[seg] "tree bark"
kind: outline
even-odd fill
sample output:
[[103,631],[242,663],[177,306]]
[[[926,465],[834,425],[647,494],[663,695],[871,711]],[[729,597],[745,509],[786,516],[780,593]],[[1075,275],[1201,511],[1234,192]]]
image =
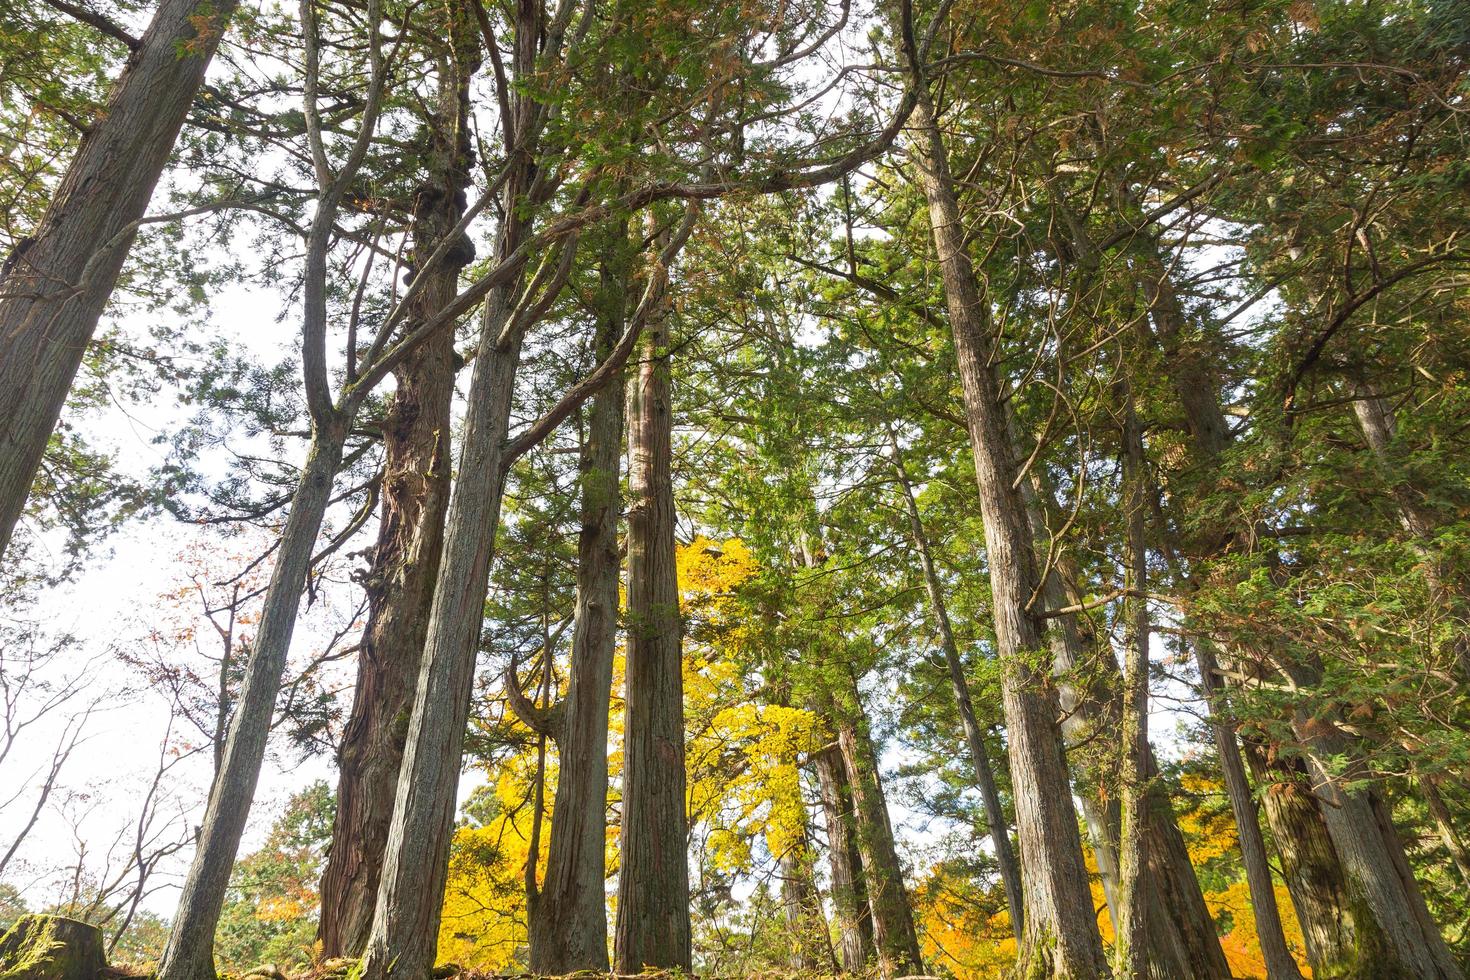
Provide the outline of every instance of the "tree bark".
[[1044,626],[1028,606],[1040,580],[1025,506],[1013,484],[1015,454],[1003,412],[993,367],[988,304],[967,252],[961,215],[927,84],[915,63],[910,65],[918,91],[912,120],[915,135],[908,151],[916,166],[928,204],[954,339],[984,521],[997,642],[1003,669],[1002,685],[1025,897],[1025,931],[1018,950],[1018,972],[1025,977],[1092,978],[1107,975],[1091,901],[1057,721],[1057,699],[1043,668],[1035,661],[1044,644]]
[[[364,979],[422,980],[433,965],[453,827],[461,754],[470,705],[483,609],[504,487],[504,446],[508,432],[514,383],[523,337],[523,327],[502,335],[514,311],[515,284],[493,290],[483,320],[470,390],[457,487],[451,499],[423,656],[417,681],[370,936],[363,964]],[[502,232],[501,255],[510,254],[517,232],[514,222]]]
[[213,946],[215,929],[257,783],[313,547],[330,499],[333,480],[342,458],[347,423],[340,419],[316,430],[280,541],[253,648],[246,669],[221,764],[213,783],[193,861],[187,876],[158,972],[158,980],[215,980]]
[[[1121,825],[1121,808],[1113,788],[1119,781],[1119,757],[1114,751],[1093,752],[1079,760],[1078,755],[1101,734],[1120,730],[1122,710],[1122,672],[1109,646],[1100,644],[1077,614],[1056,615],[1047,636],[1063,715],[1062,728],[1075,767],[1092,770],[1077,789],[1113,923],[1120,921],[1118,844]],[[1148,862],[1146,886],[1150,908],[1146,933],[1148,969],[1155,980],[1191,977],[1200,980],[1225,980],[1232,975],[1171,805],[1159,798],[1143,811]],[[1082,603],[1081,573],[1072,557],[1062,550],[1043,584],[1042,599],[1048,608],[1058,609]],[[1022,489],[1038,551],[1045,548],[1049,534],[1047,516],[1059,513],[1054,490],[1038,467]],[[1147,759],[1150,778],[1158,771],[1151,747]]]
[[838,742],[852,798],[856,843],[861,856],[872,925],[873,943],[882,976],[889,977],[922,974],[922,958],[884,795],[878,761],[855,679],[849,676],[842,690],[834,693]]
[[1267,972],[1267,980],[1303,980],[1299,966],[1287,947],[1258,813],[1247,780],[1239,744],[1232,728],[1228,727],[1221,714],[1221,693],[1213,647],[1207,638],[1199,638],[1192,644],[1210,714],[1210,724],[1222,770],[1222,776],[1237,828],[1257,934]]
[[813,856],[804,827],[798,842],[779,858],[782,900],[790,952],[787,965],[795,972],[816,973],[834,973],[836,965],[820,897],[813,874],[812,862]]
[[[617,629],[620,561],[618,533],[624,396],[621,374],[592,398],[580,459],[581,521],[578,549],[577,592],[568,689],[557,739],[559,763],[546,872],[537,903],[529,918],[530,965],[537,974],[557,975],[580,971],[604,972],[608,969],[606,896],[607,752],[610,696]],[[627,295],[626,228],[620,224],[603,256],[596,342],[599,359],[605,358],[624,330]]]
[[1141,429],[1134,409],[1132,392],[1125,384],[1125,418],[1122,435],[1124,461],[1127,585],[1133,594],[1126,601],[1126,641],[1120,737],[1120,773],[1121,793],[1119,917],[1116,930],[1115,973],[1120,980],[1144,980],[1147,974],[1147,941],[1150,914],[1147,875],[1147,811],[1158,804],[1150,799],[1151,753],[1148,739],[1149,663],[1149,620],[1146,601],[1147,579],[1144,497],[1144,453]]
[[1024,909],[1020,870],[1011,843],[1007,824],[982,731],[976,718],[962,661],[949,617],[943,589],[934,565],[927,537],[908,476],[902,460],[896,438],[890,428],[889,439],[894,456],[893,464],[903,494],[910,527],[910,536],[919,557],[926,592],[939,634],[942,648],[966,739],[1010,912],[1012,930],[1019,942],[1023,933]]
[[[1307,785],[1293,793],[1267,794],[1267,813],[1304,931],[1315,976],[1461,978],[1413,878],[1396,831],[1375,812],[1379,805],[1370,791],[1346,791],[1329,774],[1323,759],[1350,754],[1350,741],[1330,721],[1297,713],[1292,726],[1306,753]],[[1212,374],[1202,355],[1183,343],[1185,316],[1158,254],[1146,253],[1144,284],[1155,331],[1164,353],[1170,382],[1182,407],[1198,461],[1211,466],[1232,442]],[[1237,528],[1209,528],[1197,546],[1207,556],[1238,538]],[[1299,686],[1311,686],[1319,680],[1317,666],[1281,663]]]
[[689,971],[692,967],[687,850],[682,672],[682,631],[675,560],[675,515],[672,485],[672,412],[666,305],[651,317],[641,339],[641,362],[627,399],[629,482],[625,732],[621,858],[614,964],[618,973],[638,973],[649,967]]
[[[444,329],[422,344],[394,370],[396,386],[383,422],[384,457],[379,531],[366,581],[368,616],[360,646],[354,701],[338,753],[337,811],[322,881],[318,935],[325,957],[360,956],[368,939],[419,662],[425,640],[448,508],[451,408],[456,370],[453,332]],[[414,265],[419,267],[454,228],[464,211],[470,149],[465,122],[469,78],[460,84],[450,75],[440,96],[434,152],[436,171],[417,193],[414,217]],[[467,240],[426,274],[431,277],[417,297],[409,322],[423,322],[436,314],[456,296],[459,272],[474,256]]]
[[873,956],[873,934],[861,854],[858,847],[852,800],[845,764],[837,746],[818,753],[814,761],[822,800],[827,836],[832,898],[838,932],[841,966],[846,973],[862,973]]
[[82,141],[34,235],[20,243],[0,270],[0,477],[0,558],[4,555],[79,366],[111,294],[138,227],[210,61],[236,5],[236,0],[163,0],[114,87],[106,107]]

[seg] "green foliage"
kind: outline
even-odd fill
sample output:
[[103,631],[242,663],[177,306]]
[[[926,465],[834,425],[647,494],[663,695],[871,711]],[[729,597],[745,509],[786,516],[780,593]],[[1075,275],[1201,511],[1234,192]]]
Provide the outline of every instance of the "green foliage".
[[273,824],[263,848],[239,860],[232,874],[230,887],[216,935],[215,953],[222,967],[243,971],[270,962],[283,969],[306,966],[313,961],[316,935],[317,889],[326,845],[330,842],[336,800],[327,784],[319,780],[291,797],[282,813]]

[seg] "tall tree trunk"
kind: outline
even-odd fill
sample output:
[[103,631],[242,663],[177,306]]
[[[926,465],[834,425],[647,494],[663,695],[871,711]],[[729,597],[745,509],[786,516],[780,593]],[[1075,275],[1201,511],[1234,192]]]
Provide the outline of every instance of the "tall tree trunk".
[[1314,978],[1344,978],[1356,976],[1360,932],[1365,929],[1364,910],[1356,908],[1348,889],[1345,874],[1299,761],[1272,759],[1262,744],[1246,739],[1243,753],[1258,788],[1266,820],[1280,858],[1283,878],[1297,914]]
[[342,459],[346,422],[340,419],[315,432],[280,541],[255,640],[246,668],[220,767],[217,772],[197,840],[197,848],[182,891],[158,973],[159,980],[215,980],[213,948],[215,930],[258,779],[302,593],[315,542],[330,499],[333,480]]
[[[1351,742],[1331,722],[1298,712],[1293,722],[1296,736],[1306,750],[1309,789],[1276,816],[1294,819],[1280,831],[1311,833],[1317,826],[1299,806],[1314,808],[1331,846],[1324,849],[1319,840],[1284,840],[1274,821],[1269,793],[1267,814],[1286,866],[1288,850],[1297,849],[1310,860],[1311,874],[1287,872],[1288,887],[1314,884],[1311,893],[1293,897],[1308,940],[1315,976],[1460,978],[1462,974],[1455,966],[1408,867],[1401,840],[1391,824],[1380,820],[1372,791],[1346,791],[1329,773],[1324,760],[1341,755],[1351,758]],[[1144,285],[1155,330],[1164,353],[1170,381],[1183,408],[1198,460],[1211,466],[1231,441],[1213,376],[1201,355],[1184,344],[1184,312],[1155,247],[1145,257]],[[1219,548],[1237,539],[1238,529],[1223,527],[1208,530],[1203,548]],[[1311,686],[1320,679],[1317,667],[1283,664],[1299,686]],[[1352,945],[1342,946],[1332,940],[1344,937],[1345,911],[1351,918]],[[1309,916],[1322,914],[1322,921],[1307,921]]]
[[359,131],[348,154],[334,174],[326,164],[315,101],[318,63],[315,8],[306,0],[300,10],[306,49],[306,126],[318,166],[316,207],[306,239],[302,295],[302,376],[312,435],[307,459],[279,545],[258,631],[206,812],[159,971],[159,980],[214,980],[213,936],[262,764],[303,587],[352,420],[371,386],[348,382],[334,401],[327,362],[327,262],[335,219],[347,187],[358,172],[376,128],[384,76],[381,48],[379,0],[367,4],[369,84],[362,105]]
[[918,92],[912,123],[915,135],[910,147],[928,203],[959,366],[984,521],[997,642],[1003,669],[1002,685],[1025,897],[1025,931],[1018,950],[1018,972],[1025,977],[1092,978],[1107,974],[1091,902],[1057,719],[1057,699],[1045,673],[1032,661],[1045,642],[1043,625],[1028,606],[1040,580],[1025,505],[1012,483],[1016,457],[1003,412],[993,367],[989,307],[967,252],[962,219],[927,84],[916,64],[910,61]]
[[619,973],[639,973],[646,967],[689,970],[692,966],[687,855],[682,668],[682,630],[675,561],[675,516],[672,486],[672,415],[666,306],[652,317],[643,335],[639,371],[628,395],[629,492],[625,731],[621,856],[614,964]]
[[1119,916],[1116,929],[1115,972],[1119,980],[1144,980],[1148,973],[1147,950],[1151,911],[1149,902],[1147,812],[1159,805],[1150,790],[1152,752],[1148,741],[1149,661],[1149,620],[1146,601],[1147,581],[1147,558],[1145,534],[1144,453],[1142,434],[1134,407],[1132,391],[1125,382],[1124,460],[1127,584],[1132,593],[1126,601],[1126,643],[1120,737],[1120,774],[1121,792]]
[[[363,973],[370,980],[423,980],[433,963],[452,834],[462,747],[468,718],[481,623],[504,486],[504,446],[509,425],[514,383],[524,331],[516,328],[501,337],[514,310],[515,284],[493,289],[483,320],[470,388],[457,487],[451,499],[424,650],[415,692]],[[518,231],[510,226],[502,234],[501,256],[511,254]]]
[[861,854],[858,847],[851,792],[840,749],[834,746],[818,754],[814,760],[822,801],[827,836],[832,898],[839,939],[841,965],[844,972],[857,973],[864,971],[873,955],[874,940]]
[[[608,969],[606,900],[607,750],[610,696],[617,628],[620,562],[618,533],[624,397],[621,375],[592,398],[580,457],[581,523],[578,547],[577,593],[568,688],[557,742],[559,765],[545,878],[529,923],[530,966],[538,974],[557,975],[580,971],[604,972]],[[596,343],[599,359],[605,358],[624,330],[628,271],[626,229],[621,223],[603,251]]]
[[1207,638],[1197,638],[1193,645],[1203,691],[1209,704],[1210,724],[1222,770],[1222,776],[1237,828],[1257,934],[1269,980],[1302,980],[1299,966],[1287,947],[1258,813],[1249,786],[1240,748],[1233,729],[1222,718],[1221,693],[1213,647]]
[[[1361,765],[1350,765],[1347,773],[1333,774],[1326,760],[1353,757],[1349,739],[1327,719],[1317,718],[1300,708],[1294,719],[1294,731],[1306,750],[1306,762],[1313,793],[1322,800],[1321,814],[1358,905],[1372,913],[1372,928],[1360,932],[1360,963],[1371,964],[1372,976],[1386,980],[1463,980],[1464,974],[1457,965],[1429,911],[1404,853],[1401,838],[1388,818],[1383,803],[1372,790],[1350,789],[1348,784],[1369,775]],[[1361,957],[1363,937],[1370,937],[1376,949],[1369,957]],[[1316,684],[1318,677],[1297,675],[1299,685]]]
[[72,383],[109,298],[138,227],[210,61],[236,5],[236,0],[163,0],[113,88],[106,107],[82,141],[33,236],[20,242],[0,270],[0,558],[4,555]]
[[[395,370],[396,387],[383,422],[384,458],[379,531],[366,581],[368,617],[360,646],[354,701],[338,753],[337,810],[322,880],[318,936],[325,957],[360,955],[368,940],[416,678],[427,630],[448,505],[451,409],[456,369],[453,331],[444,329],[422,344]],[[430,134],[430,172],[415,196],[412,267],[421,269],[463,216],[472,152],[467,125],[470,81],[478,62],[478,30],[467,15],[448,19],[455,58],[441,82]],[[415,300],[409,322],[428,321],[455,298],[460,270],[473,259],[474,248],[466,237],[425,275],[430,277]]]
[[[1063,714],[1062,730],[1076,766],[1091,770],[1078,788],[1083,811],[1113,923],[1120,921],[1118,844],[1122,811],[1114,788],[1119,781],[1119,757],[1112,751],[1086,753],[1085,746],[1120,728],[1122,709],[1122,673],[1109,645],[1101,644],[1075,613],[1056,616],[1047,635]],[[1143,812],[1148,861],[1146,886],[1150,909],[1146,934],[1148,968],[1156,980],[1191,977],[1200,980],[1225,980],[1232,975],[1173,811],[1167,800],[1157,800]],[[1043,585],[1042,599],[1050,610],[1082,604],[1081,573],[1070,553],[1060,551]],[[1046,547],[1049,535],[1046,519],[1059,513],[1055,493],[1040,468],[1033,468],[1031,480],[1021,485],[1038,551]],[[1150,776],[1156,774],[1157,765],[1150,747],[1147,760]]]
[[788,965],[792,971],[810,973],[831,973],[835,971],[836,963],[812,867],[813,854],[804,827],[797,842],[779,857],[782,901],[790,950]]
[[926,592],[939,634],[942,648],[966,739],[1010,912],[1012,930],[1019,942],[1023,932],[1024,908],[1020,871],[1011,843],[1007,824],[982,731],[976,718],[962,661],[949,617],[943,589],[935,568],[928,540],[895,435],[890,428],[888,435],[893,455],[893,465],[902,491],[909,520],[911,538],[919,557]]
[[872,924],[873,942],[882,976],[889,977],[922,973],[922,959],[881,781],[877,757],[855,679],[849,677],[843,689],[834,693],[837,736],[853,802],[856,843],[861,856]]

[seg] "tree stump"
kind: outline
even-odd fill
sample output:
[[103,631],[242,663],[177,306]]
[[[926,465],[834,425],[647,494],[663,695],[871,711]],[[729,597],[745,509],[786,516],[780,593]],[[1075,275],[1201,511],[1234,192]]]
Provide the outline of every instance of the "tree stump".
[[98,928],[87,923],[55,915],[30,914],[21,917],[0,939],[0,980],[98,980],[106,966],[103,935]]

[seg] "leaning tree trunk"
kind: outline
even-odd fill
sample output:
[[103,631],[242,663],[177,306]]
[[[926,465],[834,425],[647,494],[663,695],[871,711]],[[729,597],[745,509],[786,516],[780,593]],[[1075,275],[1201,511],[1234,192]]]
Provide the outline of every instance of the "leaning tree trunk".
[[[360,646],[353,707],[338,752],[337,810],[322,880],[318,936],[326,957],[361,955],[370,932],[410,708],[427,629],[448,504],[451,410],[456,369],[453,331],[443,329],[414,350],[395,371],[396,386],[381,428],[384,446],[379,533],[365,582],[369,613]],[[441,89],[432,157],[436,169],[415,196],[413,266],[420,267],[453,230],[464,212],[470,150],[467,128],[468,76],[460,84],[452,74]],[[473,247],[466,237],[429,271],[408,320],[426,322],[455,298],[460,270],[473,259]]]
[[0,558],[4,555],[76,373],[111,294],[138,227],[210,61],[236,5],[236,0],[163,0],[114,87],[106,107],[82,141],[34,235],[21,241],[0,270],[0,489]]
[[[515,282],[492,291],[483,320],[470,388],[457,487],[451,499],[425,643],[396,791],[392,818],[362,976],[374,980],[421,980],[433,965],[452,834],[463,741],[468,720],[484,603],[504,487],[504,451],[525,325],[504,331],[515,310]],[[510,255],[521,231],[514,219],[502,232],[501,256]]]
[[872,923],[873,941],[880,971],[885,978],[923,973],[922,958],[882,784],[877,755],[855,679],[849,676],[833,697],[838,743],[852,797],[856,843],[861,856]]
[[194,857],[183,888],[158,973],[159,980],[215,980],[213,946],[215,930],[258,779],[302,593],[317,537],[329,502],[334,477],[342,460],[346,423],[340,416],[316,430],[279,544],[252,651],[245,672],[220,767],[213,782]]
[[873,953],[874,941],[862,858],[858,846],[852,799],[845,765],[838,747],[831,747],[817,754],[814,760],[822,802],[827,837],[832,899],[837,929],[842,970],[851,974],[865,971]]
[[910,527],[910,537],[918,554],[926,593],[937,628],[959,714],[962,722],[977,784],[1008,903],[1012,930],[1019,942],[1022,936],[1024,909],[1020,871],[1010,840],[1009,832],[984,737],[976,717],[963,664],[948,613],[943,587],[935,568],[927,536],[908,475],[901,457],[896,437],[890,428],[888,433],[895,471],[903,494]]
[[648,967],[689,971],[692,967],[687,850],[682,672],[682,631],[675,558],[675,515],[672,486],[672,409],[670,394],[667,306],[645,326],[638,374],[628,393],[629,490],[625,729],[621,855],[614,964],[619,973],[639,973]]
[[[533,972],[550,976],[580,971],[606,972],[608,966],[605,882],[608,773],[607,752],[610,696],[617,629],[620,562],[618,533],[624,388],[620,375],[592,398],[580,459],[581,523],[578,550],[576,605],[568,688],[557,740],[559,766],[544,880],[529,922],[530,965]],[[626,229],[621,223],[603,254],[596,340],[599,359],[605,358],[623,331],[627,297]]]
[[1054,689],[1034,659],[1045,643],[1044,625],[1028,607],[1040,579],[1025,504],[1013,484],[1016,452],[1008,431],[993,366],[989,307],[967,252],[963,223],[927,84],[914,63],[917,99],[912,121],[915,133],[910,149],[927,201],[954,339],[979,489],[991,583],[997,644],[1003,670],[1002,685],[1025,897],[1025,929],[1018,950],[1018,972],[1025,977],[1096,978],[1107,972],[1093,911],[1058,724],[1058,707]]

